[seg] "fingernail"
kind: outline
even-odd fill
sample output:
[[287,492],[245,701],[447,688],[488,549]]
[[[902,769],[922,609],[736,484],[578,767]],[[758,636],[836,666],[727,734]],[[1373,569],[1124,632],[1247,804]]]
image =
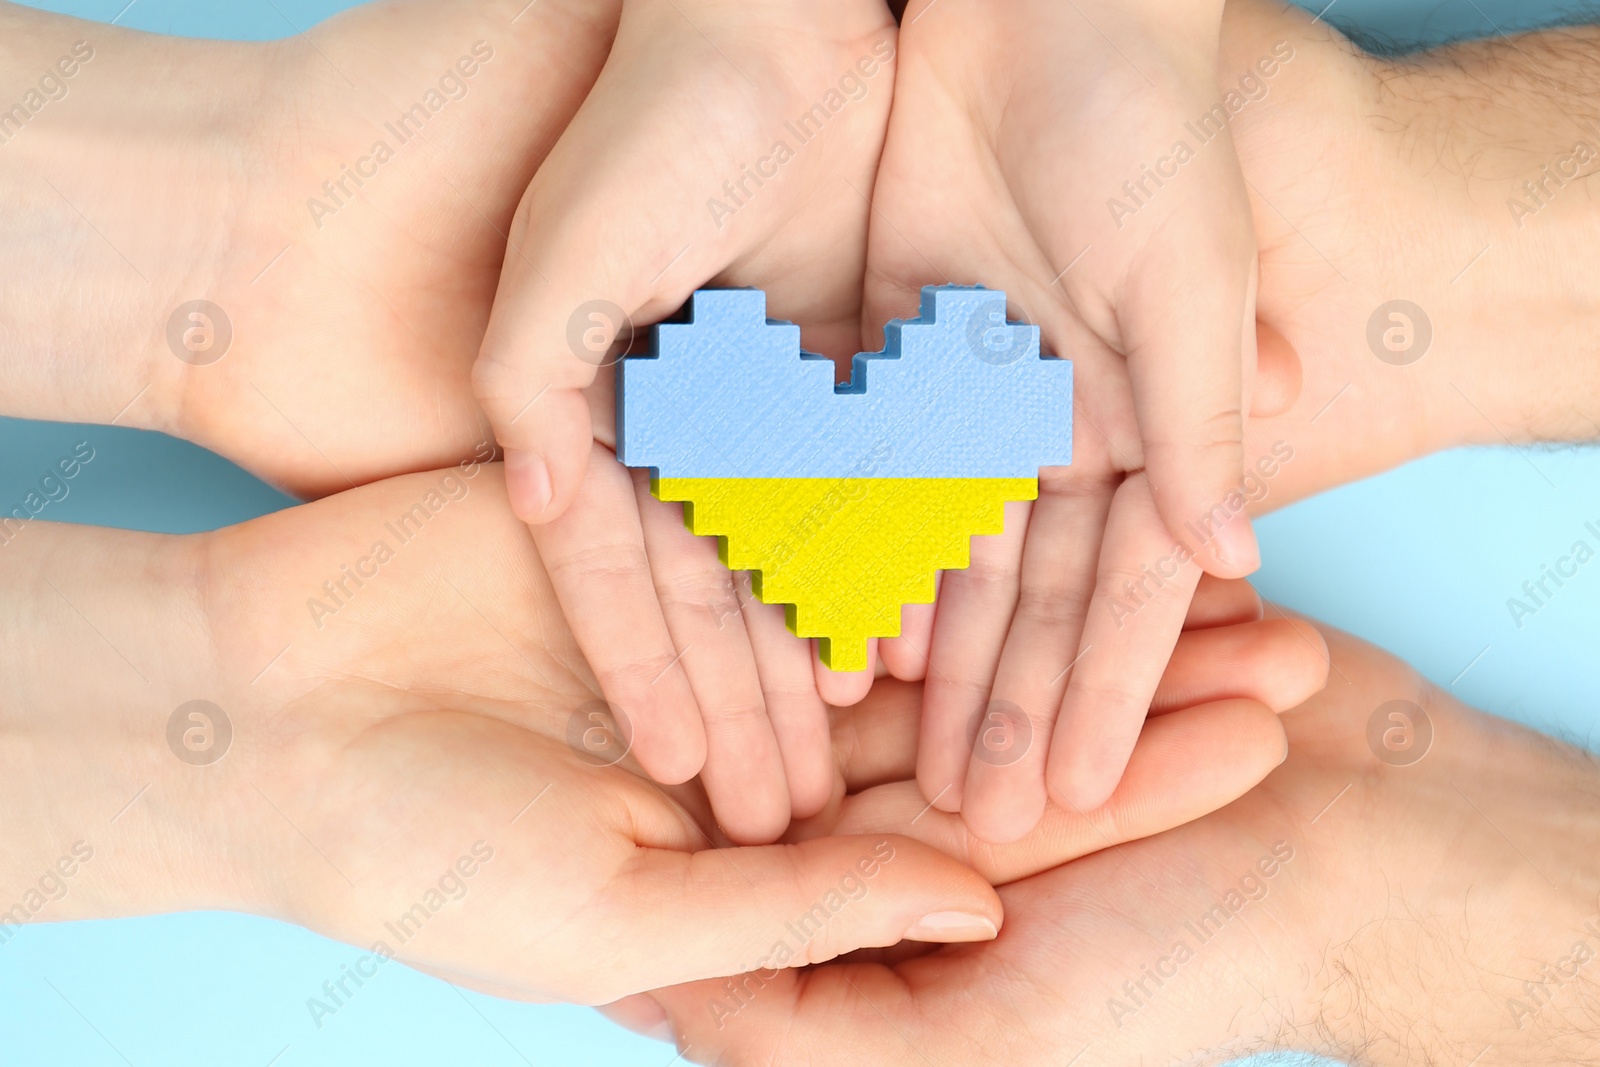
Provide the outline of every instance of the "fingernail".
[[992,940],[997,934],[997,928],[993,922],[983,915],[958,911],[941,911],[926,915],[903,934],[906,939],[939,943],[947,943]]
[[1213,550],[1217,558],[1231,570],[1241,568],[1239,576],[1252,573],[1260,567],[1259,546],[1248,516],[1242,513],[1233,518],[1218,530],[1213,543]]
[[514,513],[524,521],[534,521],[542,516],[552,500],[552,485],[548,466],[542,458],[532,453],[508,450],[505,455],[505,466],[509,496]]

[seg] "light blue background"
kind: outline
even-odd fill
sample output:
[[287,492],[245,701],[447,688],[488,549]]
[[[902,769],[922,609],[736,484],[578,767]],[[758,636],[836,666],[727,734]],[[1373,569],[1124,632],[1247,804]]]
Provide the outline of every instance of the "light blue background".
[[[35,1065],[210,1065],[415,1064],[589,1064],[665,1067],[674,1056],[669,1046],[633,1037],[585,1009],[514,1004],[465,993],[401,967],[387,967],[318,1031],[304,1002],[360,952],[293,927],[240,915],[200,914],[30,927],[0,949],[0,1063]],[[1291,507],[1260,522],[1265,564],[1257,583],[1267,596],[1394,650],[1466,701],[1594,747],[1600,670],[1600,568],[1586,569],[1518,631],[1504,602],[1579,537],[1586,519],[1600,524],[1600,450],[1531,451],[1479,450],[1442,455]],[[50,518],[173,532],[214,528],[292,503],[217,457],[169,438],[131,431],[0,420],[0,500],[18,499],[76,441],[88,438],[99,452]],[[1327,17],[1405,44],[1551,22],[1574,6],[1506,0],[1336,0]],[[136,0],[119,24],[159,32],[248,39],[283,37],[351,4],[343,0]],[[35,6],[102,21],[118,16],[127,0],[51,0]]]

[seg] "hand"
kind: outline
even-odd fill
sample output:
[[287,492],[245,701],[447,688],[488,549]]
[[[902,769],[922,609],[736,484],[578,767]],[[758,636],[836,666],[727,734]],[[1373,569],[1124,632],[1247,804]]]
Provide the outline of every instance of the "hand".
[[[1065,806],[1092,810],[1119,778],[1201,571],[1242,576],[1258,563],[1244,509],[1214,511],[1240,480],[1243,400],[1254,368],[1254,244],[1244,187],[1225,127],[1206,140],[1167,182],[1140,170],[1172,150],[1173,139],[1218,101],[1214,48],[1221,4],[1094,3],[1070,5],[1018,0],[989,5],[958,0],[907,6],[894,111],[879,175],[869,249],[866,319],[872,329],[914,307],[921,284],[974,281],[1006,291],[1016,313],[1040,325],[1049,352],[1074,360],[1077,429],[1072,467],[1042,471],[1038,501],[1008,506],[1004,535],[974,540],[971,568],[943,575],[937,612],[909,612],[905,638],[883,652],[892,669],[904,675],[927,671],[928,695],[918,776],[926,796],[992,842],[1017,839],[1041,817],[1049,795]],[[973,755],[973,728],[992,701],[1021,709],[1037,743],[1020,761],[998,768]],[[1126,582],[1149,593],[1137,614],[1112,612]],[[1172,563],[1175,536],[1187,548],[1158,579],[1149,572],[1159,559]],[[1124,179],[1146,183],[1146,194],[1124,192]]]
[[[518,197],[599,73],[615,27],[617,5],[547,0],[529,8],[512,0],[402,0],[366,5],[271,45],[204,42],[145,35],[8,6],[0,7],[9,51],[0,62],[34,77],[79,33],[95,54],[69,83],[72,106],[46,108],[6,146],[6,202],[31,225],[6,230],[4,316],[19,326],[0,346],[8,414],[138,425],[177,434],[217,451],[294,494],[313,497],[400,472],[432,469],[493,448],[470,387],[470,368],[487,321]],[[201,298],[211,303],[204,320],[185,319],[179,306]],[[98,296],[81,308],[69,296],[87,290]]]
[[[1252,191],[1262,262],[1260,312],[1264,364],[1269,349],[1293,348],[1304,370],[1304,386],[1278,418],[1252,418],[1246,428],[1250,476],[1244,485],[1253,509],[1264,511],[1450,447],[1583,441],[1600,437],[1600,364],[1593,357],[1595,249],[1588,237],[1600,212],[1582,182],[1561,181],[1558,169],[1587,169],[1574,142],[1600,153],[1600,139],[1574,126],[1570,115],[1591,113],[1600,96],[1572,77],[1600,58],[1600,33],[1593,27],[1466,43],[1398,61],[1367,57],[1329,28],[1292,9],[1231,3],[1223,34],[1222,82],[1233,83],[1281,41],[1295,49],[1264,97],[1241,113],[1232,130]],[[1534,84],[1522,81],[1518,67],[1532,53],[1547,77]],[[1549,186],[1536,213],[1524,183],[1531,178]]]
[[[1333,30],[1299,12],[1237,2],[1227,9],[1217,81],[1240,108],[1228,124],[1248,176],[1261,255],[1260,348],[1247,439],[1249,468],[1225,509],[1261,511],[1455,444],[1592,439],[1600,409],[1600,367],[1588,356],[1585,293],[1594,250],[1579,236],[1594,224],[1591,199],[1566,195],[1519,230],[1504,206],[1545,163],[1572,157],[1570,114],[1590,101],[1552,98],[1517,83],[1499,43],[1459,46],[1451,56],[1400,64],[1366,58]],[[1013,185],[943,204],[943,190],[987,189],[1001,178],[960,170],[925,181],[911,148],[970,113],[958,101],[996,83],[962,66],[992,37],[960,20],[966,6],[932,8],[905,33],[900,96],[879,185],[886,224],[873,232],[873,260],[895,265],[869,274],[869,319],[880,322],[912,297],[907,289],[955,262],[997,277],[1039,323],[1055,353],[1079,359],[1080,435],[1073,469],[1043,477],[1039,502],[1012,508],[1005,537],[974,541],[974,568],[947,577],[940,599],[953,607],[933,635],[896,643],[930,649],[932,660],[920,782],[992,841],[1013,837],[1043,805],[1045,747],[1008,769],[971,759],[970,726],[991,696],[1026,708],[1036,738],[1048,735],[1065,678],[1069,682],[1051,750],[1113,781],[1151,671],[1159,664],[1194,569],[1158,526],[1153,497],[1122,473],[1138,444],[1127,407],[1094,408],[1120,388],[1095,384],[1104,367],[1122,373],[1043,276],[1058,226],[1035,227],[1028,200],[1006,200]],[[1428,357],[1398,367],[1374,355],[1369,324],[1397,294],[1426,308],[1416,329],[1435,334]],[[1553,70],[1579,66],[1597,50],[1591,33],[1579,30],[1541,51]],[[1187,188],[1202,154],[1136,213],[1139,219]],[[1474,110],[1484,82],[1509,102],[1493,123]],[[1535,334],[1547,342],[1520,373],[1503,357]],[[1466,168],[1436,165],[1418,146],[1436,141]],[[1066,764],[1050,763],[1050,795],[1074,803],[1058,774]],[[1003,38],[1008,66],[1029,47]],[[1011,109],[1006,134],[1028,144]],[[886,191],[895,183],[906,203],[902,216]],[[1066,182],[1080,181],[1083,161],[1071,159]],[[1046,72],[1067,78],[1071,64],[1046,63]],[[1093,250],[1062,281],[1093,265]],[[912,94],[924,80],[939,91]]]
[[[908,775],[917,692],[890,688],[839,728],[844,773],[831,786],[826,816],[796,830],[793,844],[726,849],[702,789],[652,784],[620,745],[522,524],[511,517],[498,468],[466,465],[392,480],[211,534],[181,538],[39,524],[0,553],[0,582],[13,609],[0,624],[6,704],[0,725],[0,847],[5,876],[21,885],[81,842],[94,854],[49,910],[4,923],[216,907],[282,917],[361,947],[369,970],[389,957],[498,995],[599,1002],[664,983],[736,972],[764,955],[792,921],[841,885],[854,895],[865,878],[872,890],[793,947],[795,965],[908,938],[943,941],[991,937],[1002,918],[990,882],[1029,868],[1025,852],[972,851],[950,816],[914,817],[920,803]],[[1162,700],[1172,711],[1148,729],[1123,792],[1090,819],[1061,815],[1043,838],[1051,862],[1157,831],[1234,799],[1282,759],[1282,733],[1273,712],[1323,683],[1322,651],[1285,623],[1259,622],[1252,592],[1242,586],[1220,589],[1196,610],[1196,630],[1175,662]],[[871,829],[886,810],[933,846]]]
[[[6,707],[0,722],[4,876],[21,885],[82,839],[94,856],[42,920],[217,907],[287,918],[362,948],[362,974],[392,958],[486,991],[528,998],[600,1002],[665,981],[731,973],[771,945],[771,936],[863,862],[873,861],[872,895],[804,944],[800,961],[913,937],[991,937],[1002,917],[989,882],[931,848],[891,836],[820,838],[793,845],[727,850],[698,787],[662,788],[636,772],[564,623],[525,527],[511,516],[498,467],[462,467],[394,479],[207,535],[177,538],[38,524],[0,553],[0,580],[14,609],[4,623]],[[1266,758],[1246,757],[1247,775],[1260,776],[1282,747],[1268,735]]]
[[1592,961],[1600,954],[1600,773],[1587,755],[1464,707],[1386,654],[1341,634],[1324,631],[1333,654],[1330,686],[1284,717],[1291,756],[1263,785],[1229,806],[1173,831],[1081,859],[1003,888],[1008,923],[998,940],[981,945],[865,953],[821,968],[686,985],[623,1003],[617,1017],[635,1024],[666,1014],[670,1032],[697,1063],[812,1063],[819,1048],[836,1064],[1006,1063],[1099,1065],[1182,1058],[1222,1062],[1242,1053],[1282,1049],[1380,1065],[1469,1058],[1488,1048],[1504,1063],[1547,1057],[1583,1063],[1600,1049],[1590,1005],[1599,990]]
[[[469,376],[500,276],[576,278],[573,264],[599,269],[592,247],[560,249],[533,221],[571,218],[557,201],[550,216],[512,217],[535,172],[604,192],[581,167],[543,160],[601,73],[620,14],[617,4],[450,2],[371,3],[271,46],[184,41],[97,27],[72,88],[73,109],[50,109],[7,145],[0,191],[32,225],[6,229],[0,314],[18,327],[0,339],[0,376],[8,414],[138,425],[193,439],[296,494],[316,496],[389,475],[492,454]],[[825,800],[829,777],[825,715],[806,645],[785,633],[780,609],[755,605],[704,544],[686,536],[677,506],[639,503],[607,452],[610,496],[598,491],[588,514],[549,531],[546,549],[589,657],[635,728],[638,755],[659,778],[680,780],[696,772],[704,751],[696,697],[712,720],[710,784],[740,840],[771,840],[793,809],[806,815]],[[863,19],[859,51],[818,39],[827,77],[793,86],[814,103],[850,74],[853,98],[819,143],[804,145],[763,199],[723,221],[732,279],[783,275],[774,306],[824,330],[809,343],[854,352],[867,207],[844,183],[869,192],[892,82],[893,35],[873,34]],[[33,74],[57,61],[65,19],[5,5],[3,67]],[[729,119],[761,152],[729,140],[730,158],[758,160],[799,107],[784,92]],[[721,183],[722,170],[689,189],[683,222],[718,233],[697,197]],[[643,521],[666,614],[642,552],[617,572],[616,539],[637,549]],[[636,12],[617,58],[657,43]],[[783,31],[740,57],[758,77]],[[62,291],[98,294],[87,308],[61,300]],[[597,509],[604,529],[597,541],[583,539]],[[204,298],[196,320],[181,306]],[[178,72],[152,82],[149,68]]]
[[814,665],[809,645],[785,632],[782,607],[759,605],[718,560],[714,542],[687,534],[680,507],[651,499],[642,471],[631,475],[616,463],[610,375],[596,372],[616,359],[628,332],[672,313],[702,284],[763,286],[770,316],[800,323],[807,349],[846,359],[860,349],[860,294],[870,193],[889,109],[894,73],[895,23],[880,0],[749,5],[718,0],[628,0],[609,59],[590,95],[528,187],[509,235],[512,247],[473,379],[504,454],[513,509],[530,523],[584,656],[593,665],[607,699],[632,721],[640,763],[660,781],[679,782],[701,771],[724,830],[741,843],[773,840],[795,815],[811,815],[826,799],[829,778],[824,697],[842,698],[831,674]]

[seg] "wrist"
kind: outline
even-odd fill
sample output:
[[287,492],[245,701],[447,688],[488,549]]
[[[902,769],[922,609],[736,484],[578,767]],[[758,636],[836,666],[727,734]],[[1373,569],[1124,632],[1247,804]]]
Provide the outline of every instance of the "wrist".
[[1412,240],[1433,250],[1416,276],[1438,308],[1431,318],[1433,366],[1426,369],[1426,418],[1445,445],[1591,440],[1600,435],[1600,360],[1594,359],[1593,324],[1600,315],[1600,208],[1592,175],[1600,166],[1600,125],[1570,116],[1594,114],[1595,100],[1561,99],[1542,78],[1529,86],[1519,82],[1529,49],[1563,53],[1541,56],[1560,82],[1560,68],[1593,63],[1600,54],[1600,33],[1580,28],[1555,38],[1473,42],[1395,65],[1378,62],[1385,131],[1376,139],[1377,165],[1401,177],[1402,195],[1417,219],[1434,218],[1434,225],[1410,228]]
[[235,245],[231,229],[248,189],[243,150],[250,100],[260,94],[260,58],[270,46],[225,44],[151,36],[7,6],[0,13],[6,39],[0,63],[41,92],[26,120],[6,126],[0,184],[9,216],[28,225],[7,227],[0,255],[0,316],[9,326],[0,342],[0,393],[6,414],[64,421],[111,422],[163,431],[176,425],[187,380],[206,356],[197,324],[178,310],[188,302],[208,299]]
[[[1377,812],[1363,803],[1376,783],[1359,781],[1309,841],[1302,875],[1323,907],[1305,908],[1300,975],[1311,975],[1292,1013],[1301,1039],[1317,1033],[1339,1053],[1381,1064],[1413,1062],[1420,1048],[1439,1058],[1466,1062],[1489,1046],[1508,1062],[1555,1051],[1576,1062],[1591,1058],[1600,1041],[1593,1019],[1580,1009],[1600,991],[1600,823],[1593,800],[1600,782],[1591,758],[1532,732],[1443,700],[1422,698],[1434,723],[1433,746],[1421,762],[1405,767],[1377,767],[1374,777],[1413,776],[1399,807]],[[1339,837],[1320,849],[1315,837]]]
[[[252,872],[267,869],[250,854],[256,836],[239,825],[260,816],[226,786],[241,770],[238,754],[227,760],[232,741],[221,715],[193,719],[178,709],[218,692],[212,642],[195,583],[202,540],[38,523],[0,548],[0,582],[9,609],[0,624],[0,675],[7,698],[0,708],[0,910],[13,909],[1,922],[51,921],[207,908],[259,910],[260,894]],[[235,718],[232,732],[248,729]]]
[[[1600,228],[1600,212],[1588,191],[1573,180],[1533,216],[1514,220],[1507,200],[1548,163],[1566,158],[1578,133],[1558,112],[1588,113],[1593,107],[1571,101],[1551,103],[1517,83],[1517,63],[1498,58],[1473,65],[1475,43],[1417,59],[1389,60],[1366,56],[1323,23],[1248,5],[1230,6],[1225,22],[1220,80],[1229,85],[1282,42],[1293,51],[1258,102],[1245,107],[1230,127],[1250,186],[1261,258],[1257,319],[1297,351],[1304,380],[1297,401],[1284,414],[1250,419],[1248,451],[1265,475],[1276,469],[1267,456],[1287,446],[1294,461],[1272,483],[1269,507],[1388,469],[1434,451],[1470,444],[1592,439],[1600,434],[1600,367],[1587,332],[1597,313],[1594,235]],[[1562,35],[1575,53],[1600,50],[1581,30]]]

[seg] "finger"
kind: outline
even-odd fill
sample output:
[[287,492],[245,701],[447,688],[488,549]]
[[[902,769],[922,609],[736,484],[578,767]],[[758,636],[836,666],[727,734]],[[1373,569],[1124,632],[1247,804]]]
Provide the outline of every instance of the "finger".
[[569,625],[608,702],[622,713],[633,753],[645,771],[658,781],[675,785],[699,773],[706,756],[706,741],[698,707],[664,619],[648,563],[634,486],[628,473],[607,449],[592,444],[588,471],[589,489],[559,520],[533,528],[535,542]]
[[1255,786],[1283,760],[1288,750],[1281,722],[1268,707],[1249,699],[1231,699],[1179,710],[1147,721],[1123,777],[1102,807],[1082,811],[1052,806],[1031,833],[1016,842],[997,844],[982,841],[957,815],[928,809],[906,781],[879,786],[847,799],[833,832],[846,834],[903,833],[969,865],[998,885],[1031,875],[1084,855],[1182,825],[1230,803]]
[[731,574],[718,557],[716,539],[696,536],[685,527],[682,504],[659,502],[650,493],[648,472],[635,470],[632,475],[650,571],[665,622],[701,714],[706,740],[706,760],[700,775],[719,824],[731,840],[742,845],[773,842],[790,822],[789,794],[777,741],[767,715],[762,687]]
[[1201,571],[1181,546],[1175,546],[1156,512],[1149,483],[1143,474],[1132,475],[1121,484],[1111,504],[1094,589],[1080,644],[1080,660],[1073,669],[1052,736],[1048,756],[1047,779],[1052,799],[1065,807],[1088,811],[1098,807],[1110,796],[1124,768],[1179,633]]
[[929,847],[894,834],[863,837],[830,836],[797,844],[704,850],[692,853],[644,848],[606,900],[605,938],[631,948],[624,957],[639,960],[638,973],[610,976],[607,984],[624,987],[607,999],[643,988],[759,969],[781,969],[823,962],[859,948],[888,946],[907,938],[944,943],[992,940],[1002,921],[1001,903],[989,883],[970,869]]
[[1044,812],[1047,801],[1045,771],[1051,734],[1078,651],[1114,486],[1106,482],[1081,482],[1064,473],[1048,472],[1040,478],[1040,496],[1034,506],[1023,557],[1019,599],[995,681],[992,701],[985,708],[983,724],[967,751],[967,776],[961,807],[965,819],[979,836],[992,841],[1015,840],[1030,831]]
[[1019,501],[1005,504],[1003,530],[997,535],[972,536],[969,567],[945,574],[940,592],[931,645],[918,759],[918,781],[927,799],[942,811],[960,810],[975,729],[989,701],[998,664],[1017,601],[1024,547],[1033,502]]
[[[634,323],[650,323],[682,303],[696,284],[719,270],[725,254],[714,242],[691,240],[705,211],[684,190],[704,188],[705,157],[694,151],[679,153],[664,167],[661,152],[637,150],[660,142],[672,117],[671,106],[652,99],[695,59],[648,47],[652,19],[680,19],[642,6],[625,11],[609,58],[585,102],[534,175],[513,219],[502,275],[473,377],[475,390],[505,453],[508,487],[516,514],[530,523],[553,521],[571,504],[585,475],[589,419],[580,391],[593,380],[597,368],[614,361],[618,339],[625,341]],[[715,50],[696,36],[684,47],[705,49],[707,62],[718,62]]]
[[[1186,630],[1180,637],[1151,702],[1151,714],[1165,714],[1193,706],[1236,698],[1253,701],[1279,712],[1298,706],[1325,685],[1329,669],[1327,647],[1319,629],[1304,621],[1280,616],[1264,620],[1245,618],[1236,622],[1218,623],[1216,629]],[[832,717],[832,734],[837,764],[847,793],[856,794],[880,785],[907,781],[914,776],[922,687],[893,680],[879,680],[866,700],[851,708],[836,709]],[[1202,577],[1202,588],[1249,589],[1248,582]]]
[[736,576],[736,586],[767,710],[783,762],[793,818],[808,818],[826,805],[832,789],[834,772],[827,707],[816,688],[811,642],[794,636],[787,629],[783,605],[764,605],[753,594],[748,573]]
[[1184,631],[1251,621],[1263,618],[1264,608],[1259,595],[1250,583],[1242,579],[1220,579],[1204,573],[1200,579],[1184,622]]
[[1303,703],[1325,686],[1329,670],[1326,645],[1317,628],[1299,619],[1274,618],[1185,632],[1178,642],[1151,704],[1152,716],[1203,703],[1232,698],[1248,698],[1280,713]]
[[817,692],[828,705],[839,707],[854,705],[864,699],[872,686],[876,671],[879,639],[873,638],[868,641],[867,665],[862,671],[846,672],[836,672],[822,662],[820,655],[813,655],[814,675]]
[[1219,155],[1209,185],[1163,219],[1159,246],[1132,271],[1118,305],[1147,470],[1158,509],[1169,531],[1192,549],[1206,571],[1224,577],[1242,577],[1259,567],[1259,550],[1238,489],[1243,467],[1243,404],[1246,366],[1254,368],[1253,332],[1254,308],[1249,299],[1256,268],[1254,238],[1243,183],[1231,154],[1225,163]]
[[920,681],[926,676],[939,589],[944,575],[941,571],[935,578],[935,602],[927,604],[908,604],[903,606],[901,634],[897,637],[881,639],[878,647],[879,655],[889,674],[896,678],[907,681]]

